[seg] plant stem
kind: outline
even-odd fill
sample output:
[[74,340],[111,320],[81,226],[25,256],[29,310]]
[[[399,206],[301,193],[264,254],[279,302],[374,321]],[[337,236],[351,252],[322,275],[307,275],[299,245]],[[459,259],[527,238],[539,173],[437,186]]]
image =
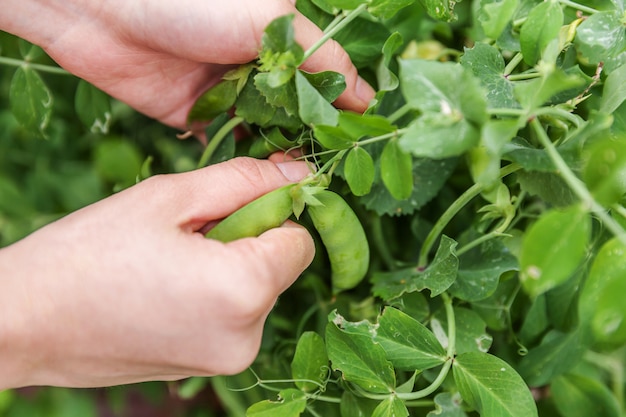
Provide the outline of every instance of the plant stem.
[[405,115],[413,109],[412,105],[408,103],[406,103],[389,116],[387,118],[390,123],[394,123]]
[[550,158],[557,168],[559,174],[577,196],[590,211],[600,218],[606,227],[624,244],[626,244],[626,232],[608,213],[606,209],[595,200],[582,181],[576,176],[563,159],[543,128],[543,127],[537,119],[533,119],[530,124],[537,135],[539,141],[546,150]]
[[348,13],[342,20],[338,22],[334,21],[330,26],[332,26],[329,30],[325,31],[323,36],[313,45],[304,53],[303,60],[304,61],[309,58],[312,54],[320,48],[324,43],[330,39],[337,33],[346,26],[366,9],[367,5],[366,3],[360,5],[355,9]]
[[27,61],[5,57],[0,56],[0,64],[16,67],[29,67],[39,71],[53,74],[62,75],[72,75],[71,73],[62,68],[49,65],[32,63]]
[[556,0],[560,3],[566,6],[571,7],[576,9],[587,13],[592,14],[598,13],[598,10],[580,4],[572,1],[570,0]]
[[413,401],[407,401],[405,402],[405,406],[409,408],[430,407],[434,406],[434,404],[435,404],[433,400],[417,400]]
[[[483,190],[484,186],[480,184],[474,184],[453,202],[437,221],[424,241],[421,249],[417,267],[420,270],[425,268],[428,263],[428,256],[435,242],[447,225],[458,212],[474,198],[480,194]],[[516,164],[511,164],[504,167],[500,170],[500,178],[504,177],[522,168]]]
[[197,168],[201,168],[205,166],[218,147],[221,143],[232,130],[239,124],[245,120],[241,117],[234,117],[224,124],[216,133],[210,140],[205,149],[197,165]]
[[543,75],[542,74],[538,72],[526,72],[528,73],[511,74],[505,77],[510,81],[521,81],[539,78]]
[[509,62],[506,66],[504,70],[504,74],[503,75],[508,78],[508,77],[519,64],[520,63],[521,63],[523,59],[523,56],[519,51]]
[[499,230],[495,230],[479,237],[456,250],[456,256],[460,256],[465,253],[485,242],[494,238],[499,237],[506,236],[510,236],[499,231]]

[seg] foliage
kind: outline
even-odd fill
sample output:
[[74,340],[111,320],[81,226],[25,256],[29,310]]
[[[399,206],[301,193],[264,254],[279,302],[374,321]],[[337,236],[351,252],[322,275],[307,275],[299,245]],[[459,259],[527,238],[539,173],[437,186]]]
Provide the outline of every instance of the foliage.
[[[324,30],[325,37],[307,51],[295,42],[291,16],[280,17],[266,28],[258,60],[232,71],[200,98],[188,116],[190,121],[213,121],[206,131],[211,141],[203,152],[189,143],[166,144],[120,141],[120,134],[168,131],[144,120],[142,126],[129,122],[138,117],[86,84],[64,79],[76,91],[77,115],[65,90],[52,91],[41,74],[51,65],[39,51],[22,43],[4,55],[22,56],[18,70],[6,68],[2,78],[16,122],[4,111],[0,146],[11,151],[0,153],[0,237],[5,245],[59,215],[85,204],[148,175],[144,158],[153,154],[161,173],[202,166],[242,154],[263,157],[273,151],[300,148],[306,160],[316,166],[315,178],[331,179],[328,187],[342,196],[358,216],[367,236],[371,253],[367,277],[355,288],[338,292],[333,288],[328,255],[321,243],[313,264],[279,302],[267,321],[262,349],[250,371],[234,377],[192,378],[179,385],[180,395],[191,399],[209,383],[232,416],[521,416],[620,415],[624,409],[624,294],[626,271],[626,210],[624,206],[626,155],[626,19],[623,0],[544,0],[479,0],[460,2],[441,0],[298,0],[297,7]],[[346,86],[342,75],[330,72],[308,74],[298,67],[330,37],[342,44],[363,76],[378,90],[365,115],[335,109],[331,104]],[[236,142],[231,132],[237,124],[246,124],[252,137]],[[37,155],[36,163],[20,162],[22,151]],[[307,214],[299,218],[318,237]],[[82,135],[85,147],[64,138]],[[315,191],[302,204],[314,204]],[[5,38],[2,45],[15,45],[14,39]],[[233,117],[224,113],[234,106]]]

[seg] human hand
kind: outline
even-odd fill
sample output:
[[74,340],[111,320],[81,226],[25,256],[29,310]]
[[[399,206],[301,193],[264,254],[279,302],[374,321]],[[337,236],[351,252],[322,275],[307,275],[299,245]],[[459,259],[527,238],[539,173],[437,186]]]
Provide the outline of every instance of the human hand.
[[28,237],[0,251],[0,370],[0,389],[30,385],[50,385],[76,387],[109,386],[149,380],[172,380],[194,375],[231,374],[245,369],[258,354],[264,320],[278,297],[310,263],[314,254],[314,244],[307,230],[291,222],[266,232],[257,238],[246,238],[226,244],[206,238],[199,232],[210,222],[222,218],[259,196],[306,175],[308,169],[303,162],[274,163],[246,158],[237,159],[188,173],[157,176],[70,215],[41,229]]
[[[201,0],[146,0],[140,1],[112,0],[105,2],[74,0],[52,5],[26,0],[7,0],[10,4],[4,9],[15,11],[6,16],[7,21],[0,20],[0,26],[40,45],[63,67],[145,114],[177,128],[186,129],[186,117],[195,100],[200,94],[220,80],[222,75],[235,64],[250,62],[257,56],[264,29],[275,17],[295,13],[296,40],[306,49],[322,36],[322,31],[297,11],[291,0],[231,0],[226,2]],[[333,70],[346,75],[347,90],[336,101],[336,106],[363,112],[374,95],[372,88],[357,76],[357,72],[344,50],[335,41],[330,41],[309,58],[302,68],[309,71]],[[46,16],[46,25],[33,24],[31,16]]]

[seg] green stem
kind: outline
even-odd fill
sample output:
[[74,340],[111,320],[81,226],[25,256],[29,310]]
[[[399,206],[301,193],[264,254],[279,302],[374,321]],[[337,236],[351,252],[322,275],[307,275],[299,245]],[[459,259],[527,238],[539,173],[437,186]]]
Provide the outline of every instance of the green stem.
[[508,77],[513,71],[523,60],[523,56],[521,52],[518,52],[509,62],[506,66],[504,70],[504,74],[503,75],[508,78]]
[[538,72],[529,72],[527,73],[511,74],[505,77],[510,81],[521,81],[539,78],[543,75],[542,74]]
[[503,233],[498,230],[495,230],[491,232],[481,236],[470,242],[466,244],[460,248],[456,250],[456,256],[460,256],[465,253],[485,242],[494,238],[505,236],[510,236]]
[[572,1],[570,0],[556,0],[560,3],[566,6],[571,7],[576,9],[587,13],[592,14],[598,13],[598,10],[580,4]]
[[435,404],[433,400],[416,400],[414,401],[407,401],[405,402],[405,406],[409,408],[432,407],[435,405]]
[[605,208],[595,200],[582,181],[576,176],[563,159],[543,128],[541,124],[537,119],[533,119],[530,124],[537,135],[539,141],[546,150],[550,158],[557,168],[559,174],[577,196],[590,211],[595,214],[614,235],[624,244],[626,244],[626,231],[610,216]]
[[[480,184],[474,184],[453,202],[437,221],[424,241],[420,253],[417,268],[421,270],[427,266],[429,254],[435,242],[453,217],[474,198],[480,194],[483,190],[484,186]],[[504,177],[522,168],[516,164],[511,164],[504,167],[500,170],[500,177]]]
[[339,22],[335,22],[331,23],[331,29],[324,32],[324,35],[304,53],[303,60],[304,61],[307,59],[316,51],[327,41],[346,26],[353,20],[360,15],[361,12],[367,8],[367,4],[365,3],[350,12]]
[[235,127],[245,120],[241,117],[234,117],[224,124],[216,133],[210,140],[205,149],[197,165],[197,168],[201,168],[205,166],[220,144]]
[[0,64],[17,67],[29,67],[39,71],[53,74],[62,75],[72,75],[71,73],[62,68],[49,65],[40,64],[32,63],[27,61],[5,57],[0,56]]
[[389,116],[387,118],[390,123],[394,123],[412,110],[413,110],[413,106],[408,103],[406,103]]

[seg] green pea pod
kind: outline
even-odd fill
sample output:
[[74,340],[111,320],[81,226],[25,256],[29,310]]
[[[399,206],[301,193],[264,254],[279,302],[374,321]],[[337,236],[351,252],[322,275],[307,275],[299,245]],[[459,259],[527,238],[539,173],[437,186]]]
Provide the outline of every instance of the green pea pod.
[[275,127],[267,132],[266,133],[263,138],[257,138],[252,144],[249,150],[248,155],[255,158],[265,158],[274,152],[280,150],[285,151],[293,147],[295,142],[288,139],[284,136],[280,129]]
[[289,217],[293,212],[293,202],[291,193],[294,183],[272,191],[260,197],[239,209],[231,214],[206,233],[204,237],[218,240],[224,242],[228,242],[247,237],[255,237],[270,229],[282,225]]
[[323,205],[308,205],[307,210],[320,236],[329,256],[331,268],[331,281],[334,292],[351,289],[358,285],[365,276],[369,266],[369,247],[366,235],[358,218],[352,209],[342,197],[335,193],[328,190],[324,190],[314,195]]

